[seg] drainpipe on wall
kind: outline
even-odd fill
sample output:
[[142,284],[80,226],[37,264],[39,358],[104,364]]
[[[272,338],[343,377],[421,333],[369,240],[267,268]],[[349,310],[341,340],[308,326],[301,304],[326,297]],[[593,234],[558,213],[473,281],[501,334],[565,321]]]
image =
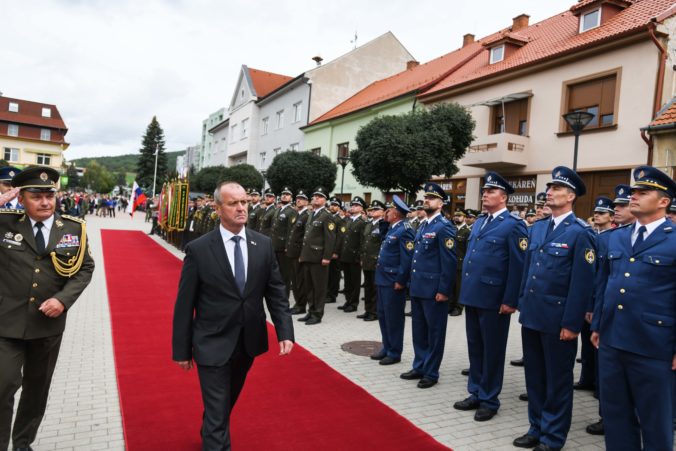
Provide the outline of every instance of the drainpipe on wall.
[[[657,47],[659,52],[659,63],[653,108],[653,120],[661,108],[661,104],[662,98],[665,73],[665,69],[667,58],[667,51],[659,40],[655,34],[656,26],[656,22],[652,21],[648,26],[648,33],[651,39]],[[647,164],[652,166],[653,156],[653,149],[654,145],[652,136],[648,136],[645,131],[641,131],[641,136],[648,146],[648,159]]]

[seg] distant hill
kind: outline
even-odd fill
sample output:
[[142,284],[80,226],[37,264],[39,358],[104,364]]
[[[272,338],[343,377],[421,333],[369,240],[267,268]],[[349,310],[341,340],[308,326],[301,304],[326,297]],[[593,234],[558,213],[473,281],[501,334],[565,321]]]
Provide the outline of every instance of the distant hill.
[[[94,161],[108,170],[108,171],[116,173],[122,172],[129,173],[136,173],[137,167],[137,162],[140,154],[126,154],[128,155],[86,158],[81,158],[68,161],[68,164],[73,163],[78,167],[86,167],[90,162]],[[167,160],[167,167],[170,171],[175,169],[177,156],[182,155],[184,151],[176,151],[174,152],[166,152]]]

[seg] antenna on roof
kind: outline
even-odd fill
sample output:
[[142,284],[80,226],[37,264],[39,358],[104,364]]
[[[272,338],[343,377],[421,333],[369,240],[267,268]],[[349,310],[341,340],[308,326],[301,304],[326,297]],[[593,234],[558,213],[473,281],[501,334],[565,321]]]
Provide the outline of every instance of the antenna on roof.
[[354,45],[353,49],[355,49],[357,48],[357,44],[358,38],[357,30],[355,30],[355,32],[354,39],[350,41]]

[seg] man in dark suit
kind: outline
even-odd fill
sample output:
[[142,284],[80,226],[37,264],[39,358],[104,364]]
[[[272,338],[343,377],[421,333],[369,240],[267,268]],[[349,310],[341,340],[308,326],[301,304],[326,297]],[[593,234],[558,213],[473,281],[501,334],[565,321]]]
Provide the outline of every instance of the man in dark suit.
[[173,359],[182,369],[191,370],[193,359],[197,365],[204,407],[204,414],[202,430],[203,450],[230,450],[229,418],[255,357],[269,350],[263,302],[264,297],[280,343],[280,355],[287,355],[293,347],[294,335],[288,301],[270,238],[244,227],[247,221],[246,191],[236,182],[221,182],[215,192],[216,207],[220,218],[220,226],[186,246],[186,255],[180,280],[173,321]]

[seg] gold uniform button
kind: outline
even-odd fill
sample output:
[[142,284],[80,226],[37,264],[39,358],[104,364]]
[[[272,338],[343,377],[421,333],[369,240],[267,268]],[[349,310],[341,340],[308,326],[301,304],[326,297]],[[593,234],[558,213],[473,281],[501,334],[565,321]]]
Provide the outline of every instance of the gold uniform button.
[[633,257],[628,260],[633,263],[634,261],[635,263],[635,257],[634,259]]
[[621,304],[617,306],[618,310],[622,310],[623,308],[623,304],[622,306]]
[[35,268],[35,273],[40,273],[40,269],[39,268]]
[[29,300],[30,302],[34,302],[36,300],[35,297],[31,297]]
[[626,291],[624,288],[621,288],[620,291],[620,293],[624,294]]
[[630,272],[629,274],[628,272],[623,275],[628,278],[629,276],[630,278]]
[[33,288],[34,286],[34,288],[38,286],[38,284],[37,283],[33,283],[32,286]]

